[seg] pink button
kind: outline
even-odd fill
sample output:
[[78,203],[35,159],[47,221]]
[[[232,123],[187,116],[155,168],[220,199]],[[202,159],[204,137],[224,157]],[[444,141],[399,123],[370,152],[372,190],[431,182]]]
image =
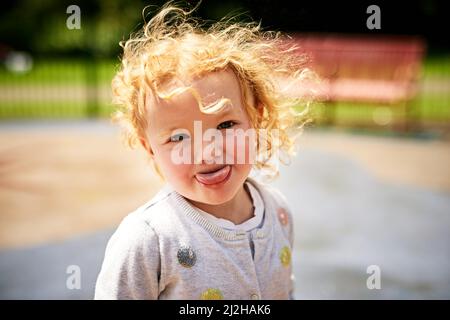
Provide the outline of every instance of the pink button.
[[279,208],[278,211],[278,216],[280,221],[282,225],[287,225],[288,223],[288,215],[285,209],[283,208]]

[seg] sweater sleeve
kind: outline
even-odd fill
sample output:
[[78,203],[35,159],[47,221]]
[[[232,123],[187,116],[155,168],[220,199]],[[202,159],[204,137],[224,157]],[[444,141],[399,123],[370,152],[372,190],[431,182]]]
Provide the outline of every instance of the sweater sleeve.
[[[294,249],[294,228],[293,215],[291,209],[283,195],[282,196],[285,210],[287,211],[288,217],[288,235],[291,248],[291,252],[293,253]],[[289,294],[290,300],[295,300],[295,294],[294,296],[295,286],[295,280],[294,269],[292,266],[292,270],[290,278],[290,292]]]
[[[294,227],[293,214],[286,198],[280,191],[275,188],[271,188],[271,193],[275,198],[278,205],[285,209],[288,216],[287,234],[289,242],[291,249],[292,253],[294,249]],[[289,292],[290,290],[289,296],[291,300],[295,299],[294,293],[295,289],[295,276],[292,268],[290,279],[290,284]]]
[[278,189],[271,187],[269,189],[271,193],[274,197],[276,202],[281,208],[285,209],[288,216],[287,235],[291,248],[293,248],[294,244],[294,231],[293,214],[291,209],[286,198]]
[[135,217],[126,217],[108,242],[102,267],[96,282],[95,295],[95,299],[105,299],[109,300],[124,299],[128,300],[133,299],[158,299],[159,291],[159,281],[161,268],[158,237],[150,226],[144,221]]

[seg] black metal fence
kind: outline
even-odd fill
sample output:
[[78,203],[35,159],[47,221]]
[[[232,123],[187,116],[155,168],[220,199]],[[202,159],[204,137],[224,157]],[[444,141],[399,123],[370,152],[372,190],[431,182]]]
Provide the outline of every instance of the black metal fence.
[[[54,59],[48,60],[40,59],[34,60],[27,54],[18,52],[6,58],[0,68],[0,117],[2,121],[14,119],[46,119],[108,117],[112,111],[110,86],[118,61],[108,60],[82,59]],[[428,57],[424,61],[417,94],[410,102],[416,116],[424,127],[446,126],[450,124],[450,56]],[[401,109],[380,103],[375,105],[371,104],[342,102],[333,103],[334,115],[332,122],[324,121],[327,116],[325,111],[331,105],[325,102],[314,106],[316,120],[317,124],[325,123],[333,125],[362,125],[382,128],[389,127],[389,122],[394,122],[404,116]]]

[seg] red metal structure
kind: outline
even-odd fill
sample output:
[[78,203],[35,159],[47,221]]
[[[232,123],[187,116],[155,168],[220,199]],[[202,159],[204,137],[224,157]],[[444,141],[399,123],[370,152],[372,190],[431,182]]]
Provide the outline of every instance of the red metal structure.
[[321,80],[317,83],[310,84],[303,88],[295,88],[301,93],[313,88],[317,99],[328,102],[327,107],[330,115],[329,120],[333,122],[331,110],[334,102],[339,101],[373,103],[379,105],[399,105],[405,107],[405,126],[409,119],[409,114],[408,102],[415,97],[418,91],[418,82],[421,72],[421,67],[426,48],[425,43],[421,38],[409,36],[357,36],[302,34],[296,34],[287,42],[296,43],[298,54],[305,54],[309,57],[307,65],[318,74]]

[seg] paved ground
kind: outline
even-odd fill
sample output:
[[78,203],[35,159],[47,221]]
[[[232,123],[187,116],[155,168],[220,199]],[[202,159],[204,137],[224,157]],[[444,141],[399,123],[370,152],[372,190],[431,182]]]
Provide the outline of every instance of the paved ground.
[[0,248],[20,247],[62,240],[83,233],[89,233],[114,226],[129,212],[156,192],[160,184],[154,177],[142,152],[130,150],[121,144],[119,134],[106,123],[78,123],[74,122],[48,125],[0,125]]
[[[450,180],[448,168],[449,142],[364,137],[315,131],[305,135],[299,155],[289,168],[283,168],[279,179],[275,183],[286,195],[295,211],[296,249],[293,257],[297,281],[296,292],[298,298],[450,298]],[[36,125],[0,125],[0,247],[0,298],[53,299],[88,299],[92,297],[95,279],[100,267],[107,239],[124,214],[136,207],[156,191],[159,185],[152,177],[141,154],[122,151],[115,132],[107,124],[69,124],[48,126]],[[67,290],[66,285],[68,265],[80,265],[82,285],[80,290]],[[368,265],[379,265],[381,272],[381,290],[368,290],[366,285]]]
[[[407,186],[385,182],[376,178],[360,164],[347,158],[320,151],[306,150],[291,167],[276,183],[284,192],[295,209],[296,250],[294,262],[297,280],[297,298],[434,298],[450,298],[450,194],[442,192],[435,192],[422,188]],[[366,286],[367,268],[371,265],[378,265],[381,271],[381,290],[368,290]]]

